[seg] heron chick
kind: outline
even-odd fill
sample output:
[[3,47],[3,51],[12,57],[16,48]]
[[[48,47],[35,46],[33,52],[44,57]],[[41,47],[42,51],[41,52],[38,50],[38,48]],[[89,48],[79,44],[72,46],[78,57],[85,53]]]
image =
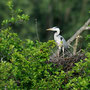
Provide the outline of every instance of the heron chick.
[[58,55],[59,57],[59,53],[61,52],[62,49],[63,53],[63,58],[64,56],[64,49],[67,49],[68,47],[68,45],[66,41],[63,37],[64,36],[59,35],[60,33],[60,29],[56,27],[52,27],[54,28],[50,28],[46,30],[51,31],[55,31],[54,35],[54,39],[58,47],[59,51],[58,50]]

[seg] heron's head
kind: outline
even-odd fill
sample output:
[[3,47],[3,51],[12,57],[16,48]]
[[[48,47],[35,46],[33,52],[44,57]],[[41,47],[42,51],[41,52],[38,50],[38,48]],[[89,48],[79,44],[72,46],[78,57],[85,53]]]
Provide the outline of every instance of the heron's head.
[[60,31],[60,29],[56,27],[53,27],[46,30],[50,31]]

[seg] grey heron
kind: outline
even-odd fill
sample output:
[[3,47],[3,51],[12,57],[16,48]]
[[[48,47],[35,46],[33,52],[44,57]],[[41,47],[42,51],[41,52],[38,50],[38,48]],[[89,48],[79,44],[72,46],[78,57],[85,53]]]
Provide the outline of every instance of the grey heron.
[[59,35],[60,33],[60,29],[56,27],[54,27],[52,28],[46,29],[49,31],[55,31],[54,35],[54,39],[57,45],[59,50],[58,55],[59,57],[59,51],[60,53],[62,49],[63,52],[63,58],[64,56],[64,49],[67,49],[68,48],[68,44],[64,38],[62,37],[64,36]]

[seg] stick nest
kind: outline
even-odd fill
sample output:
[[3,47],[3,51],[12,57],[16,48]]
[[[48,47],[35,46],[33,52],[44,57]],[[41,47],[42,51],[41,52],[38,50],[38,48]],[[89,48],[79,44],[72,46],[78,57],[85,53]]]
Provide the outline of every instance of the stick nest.
[[51,62],[57,65],[57,67],[61,65],[62,67],[63,65],[63,70],[66,71],[67,71],[71,70],[74,65],[75,67],[75,63],[79,62],[80,60],[84,60],[86,58],[84,53],[80,52],[78,54],[74,55],[70,56],[72,55],[65,56],[67,57],[61,57],[63,56],[59,57],[58,57],[54,55],[51,56],[49,61],[48,62],[48,63],[52,63]]

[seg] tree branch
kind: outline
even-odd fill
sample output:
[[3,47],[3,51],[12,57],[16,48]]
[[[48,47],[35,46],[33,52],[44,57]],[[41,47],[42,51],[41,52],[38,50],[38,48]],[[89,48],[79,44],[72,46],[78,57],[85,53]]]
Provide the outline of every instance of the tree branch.
[[84,30],[90,30],[90,27],[88,26],[90,23],[90,19],[88,19],[86,23],[78,30],[77,31],[67,42],[69,44],[74,41],[77,36],[81,34]]

